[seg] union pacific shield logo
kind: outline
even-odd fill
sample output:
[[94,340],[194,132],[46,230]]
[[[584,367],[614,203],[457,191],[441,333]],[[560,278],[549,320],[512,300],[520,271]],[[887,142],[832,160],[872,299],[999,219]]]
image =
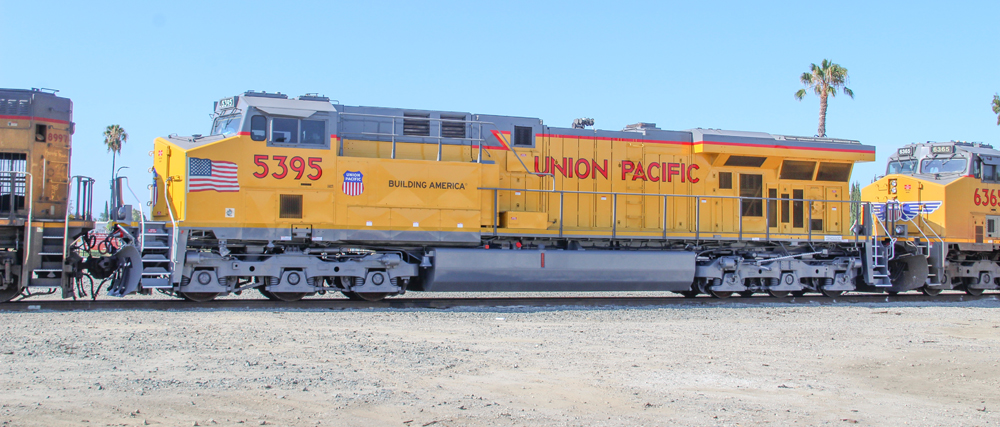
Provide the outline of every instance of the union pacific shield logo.
[[344,175],[343,190],[344,194],[351,196],[356,196],[361,195],[364,191],[363,174],[360,172],[345,171]]
[[931,214],[941,207],[943,201],[911,202],[906,202],[890,201],[884,204],[877,203],[873,205],[873,209],[876,216],[879,220],[885,221],[887,217],[893,221],[909,221],[921,214]]

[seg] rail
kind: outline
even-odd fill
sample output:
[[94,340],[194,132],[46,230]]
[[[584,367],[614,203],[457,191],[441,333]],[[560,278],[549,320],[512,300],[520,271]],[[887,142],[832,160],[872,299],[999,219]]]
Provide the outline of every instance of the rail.
[[[172,177],[164,176],[164,187],[163,185],[164,201],[166,204],[172,227],[171,234],[171,246],[168,251],[170,256],[171,270],[171,280],[173,280],[173,272],[176,272],[176,266],[177,238],[179,231],[177,228],[177,223],[172,208],[172,203],[169,197],[168,186],[172,181]],[[143,229],[143,234],[146,232]]]
[[[744,234],[765,235],[765,241],[770,242],[773,236],[785,236],[790,237],[805,236],[808,242],[813,242],[812,212],[816,203],[825,203],[842,205],[869,205],[868,211],[871,212],[870,203],[865,201],[784,198],[774,197],[720,196],[678,194],[665,194],[564,190],[521,189],[492,187],[479,187],[483,191],[493,191],[493,235],[497,237],[499,229],[499,195],[501,191],[513,191],[529,193],[559,194],[557,221],[559,225],[558,234],[560,238],[565,236],[565,195],[602,195],[611,197],[611,225],[609,230],[612,240],[617,239],[619,230],[618,221],[619,197],[662,198],[660,221],[661,238],[665,240],[668,236],[668,210],[671,197],[688,201],[686,212],[690,207],[690,201],[694,201],[694,231],[689,228],[676,231],[694,233],[695,244],[701,242],[701,234],[705,231],[724,233],[738,233],[738,241],[744,241]],[[737,205],[738,229],[729,231],[703,230],[701,224],[702,218],[701,205],[709,200],[734,200]],[[809,217],[800,228],[804,229],[804,233],[798,233],[771,231],[772,228],[780,228],[781,224],[788,223],[781,218],[772,218],[772,201],[776,205],[780,202],[803,202]],[[763,230],[746,233],[743,220],[747,217],[761,218],[764,225]],[[761,215],[748,215],[744,213],[744,201],[760,202],[761,206]],[[858,234],[852,230],[846,232],[832,231],[828,232],[820,229],[816,231],[825,236],[846,236],[848,232]],[[839,212],[836,216],[844,215]]]
[[[67,206],[65,211],[63,237],[63,244],[62,259],[67,259],[69,247],[72,242],[69,241],[69,223],[71,218],[87,221],[92,221],[91,211],[92,207],[92,190],[95,180],[89,177],[79,176],[72,176],[71,183],[76,183],[76,205],[74,215],[71,215],[71,211],[69,207],[69,202],[73,189],[73,184],[69,185],[67,191]],[[84,210],[81,213],[81,203]]]
[[[529,174],[541,177],[550,177],[552,181],[552,189],[555,190],[555,176],[551,173],[532,172],[523,161],[514,147],[495,123],[486,121],[455,119],[449,119],[425,117],[411,117],[412,120],[443,123],[447,122],[460,123],[478,128],[478,137],[451,137],[443,135],[443,126],[438,126],[438,135],[401,135],[406,137],[419,138],[429,138],[437,140],[437,150],[436,161],[441,161],[444,140],[453,140],[461,142],[478,142],[478,152],[475,163],[482,163],[484,146],[488,139],[484,135],[483,127],[493,127],[497,132],[496,136],[502,139],[502,141],[518,160],[524,170]],[[407,116],[373,114],[365,113],[354,113],[340,112],[340,116],[352,116],[391,119],[391,133],[371,132],[343,132],[342,135],[357,135],[389,138],[391,145],[390,159],[396,159],[397,141],[396,125],[398,119],[406,120]],[[344,155],[343,139],[340,140],[339,155]]]

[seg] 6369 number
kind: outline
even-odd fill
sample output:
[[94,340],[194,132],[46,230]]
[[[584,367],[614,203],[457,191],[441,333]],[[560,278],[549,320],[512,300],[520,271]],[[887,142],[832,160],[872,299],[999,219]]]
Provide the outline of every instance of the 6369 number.
[[[275,156],[261,155],[254,155],[254,164],[262,169],[253,173],[254,177],[263,179],[269,175],[274,178],[279,179],[283,179],[289,176],[289,171],[295,173],[294,180],[300,180],[306,172],[307,167],[315,172],[305,176],[309,180],[316,181],[322,177],[323,171],[320,165],[322,158],[316,157],[309,157],[306,159],[297,156],[293,157],[289,160],[287,156],[273,155]],[[271,173],[268,165],[265,161],[272,160],[278,162],[275,166],[278,171]]]
[[1000,205],[1000,199],[998,199],[998,195],[997,190],[982,189],[982,194],[980,194],[980,189],[975,189],[974,194],[974,204],[981,206],[996,206]]

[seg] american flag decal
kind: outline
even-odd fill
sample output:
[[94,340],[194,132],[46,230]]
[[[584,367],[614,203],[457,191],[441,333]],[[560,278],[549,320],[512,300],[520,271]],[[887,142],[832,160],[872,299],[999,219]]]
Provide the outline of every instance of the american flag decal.
[[360,172],[345,171],[344,175],[343,190],[344,194],[351,196],[358,196],[364,192],[363,174]]
[[195,158],[189,158],[189,192],[209,191],[224,192],[238,192],[240,189],[237,176],[237,165],[232,162]]

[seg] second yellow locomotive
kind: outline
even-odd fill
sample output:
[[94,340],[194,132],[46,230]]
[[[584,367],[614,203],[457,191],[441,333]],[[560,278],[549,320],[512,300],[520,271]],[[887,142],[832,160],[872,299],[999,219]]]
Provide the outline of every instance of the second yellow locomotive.
[[892,280],[906,289],[920,289],[929,294],[935,295],[943,290],[958,289],[977,296],[987,289],[997,289],[1000,283],[1000,267],[996,251],[1000,245],[1000,152],[988,144],[950,141],[910,144],[898,149],[889,159],[885,175],[863,189],[863,200],[873,202],[873,214],[877,219],[874,230],[886,244],[893,260],[890,264]]

